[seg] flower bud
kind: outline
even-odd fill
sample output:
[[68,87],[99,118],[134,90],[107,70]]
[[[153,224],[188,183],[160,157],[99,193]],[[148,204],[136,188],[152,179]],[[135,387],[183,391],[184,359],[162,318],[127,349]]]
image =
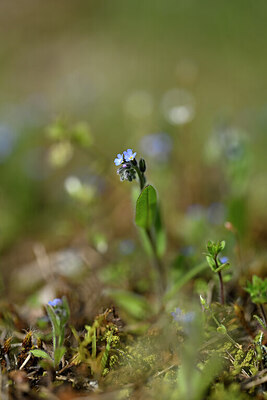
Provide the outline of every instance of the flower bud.
[[139,162],[139,168],[142,173],[144,173],[146,170],[146,164],[144,159],[142,157]]

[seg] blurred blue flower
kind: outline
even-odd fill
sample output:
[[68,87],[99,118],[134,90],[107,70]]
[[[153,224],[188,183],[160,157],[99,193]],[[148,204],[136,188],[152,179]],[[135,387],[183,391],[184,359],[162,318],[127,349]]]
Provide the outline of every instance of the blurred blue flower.
[[134,154],[132,149],[127,149],[127,150],[123,152],[124,158],[126,162],[128,162],[134,160],[137,153],[135,152]]
[[133,240],[129,239],[125,239],[125,240],[120,241],[119,245],[119,249],[122,254],[127,255],[132,254],[135,248],[135,244]]
[[4,161],[12,152],[14,147],[16,137],[13,131],[6,125],[0,125],[0,162]]
[[117,154],[117,158],[115,158],[114,162],[116,166],[118,166],[123,163],[124,159],[123,160],[123,155],[121,154]]
[[53,300],[48,302],[48,306],[49,305],[52,307],[57,307],[62,305],[62,300],[58,298],[56,298]]
[[145,135],[141,140],[141,148],[143,153],[149,157],[157,159],[157,161],[167,161],[171,151],[172,147],[172,140],[170,136],[168,134],[164,133],[155,133],[153,134]]
[[184,246],[186,247],[182,247],[180,250],[180,252],[183,256],[188,257],[192,256],[195,252],[195,248],[192,246]]
[[225,221],[226,213],[225,205],[219,202],[214,202],[208,207],[207,212],[207,218],[210,223],[215,225],[219,225],[223,223]]
[[237,127],[225,125],[221,125],[216,133],[219,144],[224,154],[224,156],[230,160],[237,160],[241,159],[244,155],[245,151],[244,144],[245,146],[245,140],[246,134]]
[[227,263],[229,259],[227,258],[229,257],[224,256],[222,257],[221,258],[220,256],[219,261],[223,264]]
[[195,312],[192,311],[187,313],[183,313],[183,312],[180,308],[176,308],[174,312],[171,313],[171,314],[173,318],[176,322],[185,323],[190,323],[194,320],[195,316]]

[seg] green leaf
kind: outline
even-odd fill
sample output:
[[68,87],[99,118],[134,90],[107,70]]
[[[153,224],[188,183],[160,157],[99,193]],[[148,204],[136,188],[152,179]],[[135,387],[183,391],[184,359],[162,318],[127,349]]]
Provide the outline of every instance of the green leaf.
[[225,247],[226,243],[224,240],[220,242],[220,248],[219,252],[223,250]]
[[267,327],[262,319],[256,315],[253,315],[253,319],[254,317],[265,330],[266,328]]
[[216,264],[213,258],[209,255],[208,256],[207,254],[206,259],[208,263],[208,264],[212,270],[214,272],[216,269]]
[[137,319],[142,319],[147,315],[149,311],[151,311],[148,303],[146,299],[143,297],[134,293],[122,290],[109,290],[108,292],[109,296],[111,296],[120,308],[121,308],[128,313],[128,314]]
[[207,244],[207,248],[210,255],[214,255],[214,241],[213,243],[210,239]]
[[188,282],[194,277],[203,271],[207,268],[207,266],[206,262],[201,263],[195,266],[186,273],[182,275],[182,276],[166,294],[165,295],[163,299],[168,300],[177,295],[177,293],[181,288],[183,286]]
[[107,340],[107,342],[106,347],[101,359],[101,365],[102,371],[103,371],[106,365],[108,358],[109,353],[111,348],[112,339],[113,335],[112,331]]
[[29,351],[36,357],[49,360],[52,361],[53,361],[49,354],[48,354],[44,351],[40,349],[36,349]]
[[221,265],[217,268],[214,269],[214,272],[218,273],[219,272],[222,270],[226,270],[230,268],[230,264],[228,263],[229,262],[225,263]]
[[59,364],[62,358],[66,352],[66,348],[62,346],[57,348],[56,349],[54,353],[54,362],[56,368]]
[[140,227],[145,229],[149,229],[154,223],[157,211],[157,196],[156,191],[152,185],[147,185],[143,190],[139,196],[136,203],[136,215],[135,219],[136,225]]
[[60,322],[57,315],[56,314],[52,306],[48,305],[46,307],[47,312],[51,322],[54,332],[55,335],[58,336],[60,335],[61,331],[60,326]]
[[148,237],[147,233],[144,228],[143,230],[140,227],[139,232],[141,243],[145,251],[149,258],[153,256],[153,250],[151,246],[151,243]]

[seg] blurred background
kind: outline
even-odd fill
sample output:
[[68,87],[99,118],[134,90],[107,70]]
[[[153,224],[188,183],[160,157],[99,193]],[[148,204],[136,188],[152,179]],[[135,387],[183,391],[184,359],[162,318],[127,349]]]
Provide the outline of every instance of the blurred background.
[[[42,264],[47,254],[53,254],[53,266],[57,265],[57,272],[72,280],[80,274],[80,249],[86,249],[86,257],[81,258],[85,266],[102,265],[101,281],[110,285],[119,280],[121,285],[144,293],[148,284],[142,275],[143,252],[133,221],[131,190],[136,183],[120,182],[113,161],[117,154],[130,147],[147,160],[147,179],[157,188],[167,229],[168,244],[166,258],[174,270],[179,267],[180,257],[194,257],[202,259],[207,239],[227,239],[229,257],[234,246],[233,232],[225,230],[224,221],[231,221],[243,245],[243,261],[246,266],[253,263],[255,251],[259,256],[257,268],[266,268],[267,214],[266,210],[267,88],[266,18],[267,6],[265,1],[238,0],[231,2],[185,0],[105,1],[101,0],[51,1],[21,0],[17,2],[1,0],[0,11],[0,257],[2,279],[2,294],[16,299],[26,291],[35,274],[43,274],[30,263]],[[41,286],[37,279],[35,288]],[[45,300],[52,298],[47,293]]]

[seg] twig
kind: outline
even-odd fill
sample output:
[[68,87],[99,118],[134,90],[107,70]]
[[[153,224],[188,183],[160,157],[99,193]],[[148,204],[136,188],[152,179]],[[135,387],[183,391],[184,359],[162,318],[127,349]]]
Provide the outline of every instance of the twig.
[[255,376],[253,380],[249,379],[248,378],[249,382],[243,382],[241,385],[242,389],[246,389],[246,390],[251,388],[255,386],[258,386],[266,382],[267,382],[267,369],[266,369],[262,371],[261,372],[260,376],[261,375],[265,373],[266,375],[261,378],[260,379],[259,375]]
[[31,353],[29,353],[27,357],[23,363],[20,367],[19,370],[22,370],[28,362],[29,361],[31,357]]
[[164,374],[170,370],[178,366],[178,364],[174,364],[170,366],[161,371],[157,372],[156,374],[151,377],[151,379],[154,379]]

